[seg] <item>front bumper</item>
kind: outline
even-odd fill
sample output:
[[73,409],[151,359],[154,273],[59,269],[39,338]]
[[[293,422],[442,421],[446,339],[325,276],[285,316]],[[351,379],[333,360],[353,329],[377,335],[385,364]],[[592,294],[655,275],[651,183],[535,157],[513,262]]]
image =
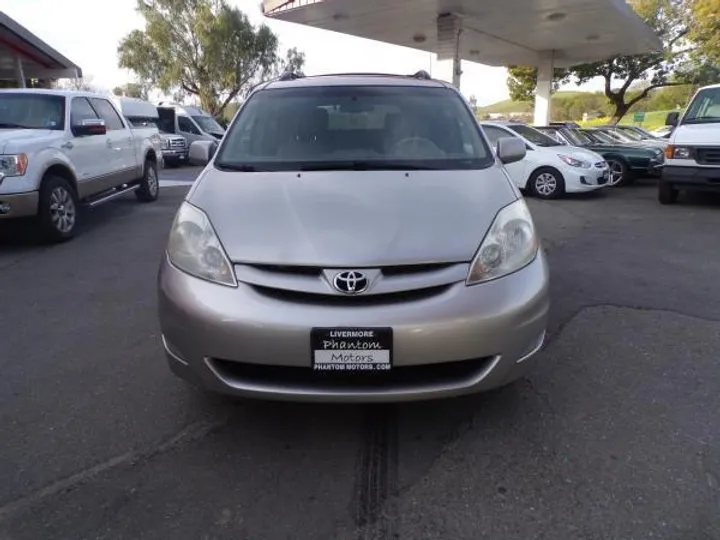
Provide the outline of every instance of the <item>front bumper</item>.
[[[524,375],[532,364],[530,357],[542,347],[549,308],[548,267],[541,250],[534,262],[516,273],[485,284],[468,287],[462,282],[451,285],[439,294],[411,301],[347,305],[292,302],[265,294],[241,282],[237,288],[219,286],[187,275],[164,260],[158,278],[160,324],[169,365],[174,373],[207,390],[239,396],[281,400],[368,402],[403,401],[442,398],[488,390],[502,386]],[[373,379],[374,374],[361,380],[347,377],[339,381],[311,370],[310,328],[323,327],[372,327],[389,326],[393,328],[393,369],[389,378]]]
[[667,165],[663,168],[662,175],[662,181],[670,184],[679,189],[683,189],[709,191],[720,191],[720,167],[681,166]]
[[0,214],[0,219],[9,219],[33,216],[37,214],[38,209],[39,193],[36,191],[16,194],[0,194],[0,209],[5,205],[9,205],[9,211]]
[[651,160],[648,166],[646,171],[646,175],[652,177],[660,177],[664,168],[664,162],[660,162]]
[[608,167],[600,168],[594,166],[588,169],[566,166],[561,170],[565,183],[566,192],[573,193],[587,192],[592,191],[606,187],[609,179],[607,175],[609,171]]
[[163,158],[166,160],[171,160],[182,161],[187,160],[188,156],[187,150],[182,150],[164,149],[162,152]]

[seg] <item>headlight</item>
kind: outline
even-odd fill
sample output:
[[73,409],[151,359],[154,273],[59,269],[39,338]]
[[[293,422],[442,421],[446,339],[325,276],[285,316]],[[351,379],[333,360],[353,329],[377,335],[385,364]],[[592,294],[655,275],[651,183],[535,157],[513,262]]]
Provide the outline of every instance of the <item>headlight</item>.
[[590,168],[593,164],[580,160],[576,159],[570,156],[559,154],[558,153],[558,157],[564,162],[569,165],[573,167],[586,168]]
[[169,139],[167,139],[163,141],[163,147],[164,149],[168,149],[171,147],[171,143]]
[[196,277],[227,286],[238,286],[232,267],[224,250],[208,218],[204,212],[188,203],[183,203],[180,208],[173,223],[170,233],[167,250],[168,257],[171,263],[181,270]]
[[4,177],[23,176],[27,170],[28,164],[28,158],[26,154],[17,154],[15,155],[0,155],[0,178]]
[[668,146],[666,149],[666,157],[669,159],[691,159],[691,149],[688,147],[680,147]]
[[470,285],[490,281],[514,272],[526,266],[535,259],[538,249],[538,239],[530,212],[524,200],[520,199],[500,210],[496,216],[471,265],[466,284]]

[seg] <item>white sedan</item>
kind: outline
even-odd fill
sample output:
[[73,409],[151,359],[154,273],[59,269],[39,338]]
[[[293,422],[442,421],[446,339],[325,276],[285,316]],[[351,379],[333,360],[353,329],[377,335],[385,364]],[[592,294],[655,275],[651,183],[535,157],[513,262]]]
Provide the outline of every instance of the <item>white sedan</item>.
[[519,123],[489,122],[479,122],[483,130],[494,148],[501,137],[512,137],[521,139],[526,144],[527,152],[525,159],[505,166],[514,183],[521,189],[525,189],[540,198],[550,199],[559,197],[566,193],[588,192],[608,186],[609,169],[605,160],[601,155],[583,148],[568,146],[558,142],[532,127]]

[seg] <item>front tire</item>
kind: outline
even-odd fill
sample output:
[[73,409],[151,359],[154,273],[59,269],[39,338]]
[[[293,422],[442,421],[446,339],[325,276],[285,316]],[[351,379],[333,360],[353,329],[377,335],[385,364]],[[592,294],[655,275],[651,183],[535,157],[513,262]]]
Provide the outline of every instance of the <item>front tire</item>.
[[610,170],[608,185],[612,187],[617,187],[626,185],[631,182],[631,173],[629,168],[622,160],[610,158],[606,160]]
[[140,187],[135,193],[138,200],[142,202],[152,202],[158,199],[159,195],[159,183],[157,171],[157,165],[155,161],[147,158],[144,165],[144,170],[143,177],[139,183]]
[[533,173],[528,182],[528,187],[531,193],[536,197],[543,199],[555,199],[565,195],[565,186],[564,179],[561,173],[555,169],[547,167],[539,169]]
[[37,216],[40,232],[45,240],[54,243],[58,243],[68,241],[74,237],[78,220],[78,202],[76,194],[73,188],[67,180],[59,176],[50,175],[46,177],[42,184],[39,195],[38,216]]
[[658,199],[661,204],[665,205],[676,204],[679,194],[679,189],[674,188],[672,184],[668,182],[660,181],[658,184]]

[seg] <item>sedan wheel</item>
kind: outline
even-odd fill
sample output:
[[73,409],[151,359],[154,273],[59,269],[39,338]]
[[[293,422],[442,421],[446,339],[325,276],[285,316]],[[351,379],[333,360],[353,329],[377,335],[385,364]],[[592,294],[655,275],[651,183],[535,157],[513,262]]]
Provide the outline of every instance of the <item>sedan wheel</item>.
[[560,173],[553,169],[546,168],[535,172],[529,183],[532,193],[536,196],[543,199],[553,199],[561,196],[564,192],[564,181]]
[[614,160],[609,160],[607,161],[609,168],[609,173],[608,186],[618,186],[623,184],[626,180],[627,172],[627,168],[622,162]]

